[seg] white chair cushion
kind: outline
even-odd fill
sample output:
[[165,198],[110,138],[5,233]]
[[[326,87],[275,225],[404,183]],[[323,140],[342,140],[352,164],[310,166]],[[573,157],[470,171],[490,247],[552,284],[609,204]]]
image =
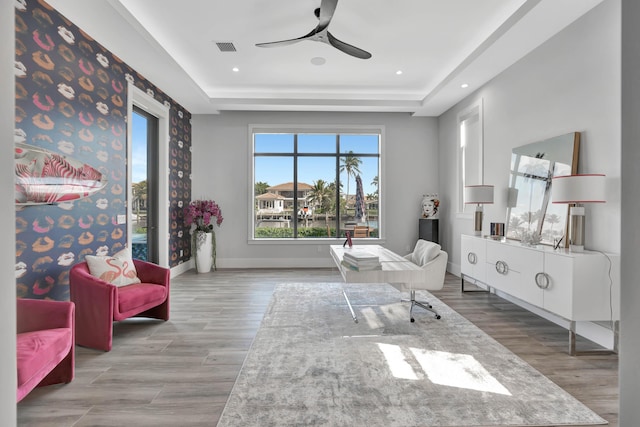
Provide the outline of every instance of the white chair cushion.
[[433,242],[420,239],[417,242],[411,257],[411,261],[416,264],[420,266],[424,266],[430,261],[437,257],[441,250],[441,246],[438,244]]
[[137,276],[137,272],[133,263],[131,255],[127,247],[120,251],[112,256],[98,256],[88,255],[84,258],[87,262],[91,275],[105,281],[113,284],[119,287],[142,282]]

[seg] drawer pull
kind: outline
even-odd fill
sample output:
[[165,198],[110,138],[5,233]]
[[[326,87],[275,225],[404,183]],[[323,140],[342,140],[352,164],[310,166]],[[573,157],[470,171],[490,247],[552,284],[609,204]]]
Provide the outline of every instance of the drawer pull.
[[550,280],[549,275],[543,272],[540,272],[536,274],[535,279],[536,285],[541,289],[548,289],[550,284]]
[[497,261],[495,265],[495,268],[498,273],[502,275],[507,275],[509,270],[509,268],[506,262],[502,261]]
[[477,256],[475,253],[471,252],[469,252],[467,258],[469,263],[472,264],[476,264],[477,262]]

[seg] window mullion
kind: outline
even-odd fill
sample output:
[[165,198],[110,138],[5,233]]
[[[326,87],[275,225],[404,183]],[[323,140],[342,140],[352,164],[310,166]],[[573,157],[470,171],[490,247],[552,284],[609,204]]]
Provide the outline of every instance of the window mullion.
[[336,237],[339,237],[341,233],[341,228],[340,226],[341,222],[340,203],[341,199],[340,190],[340,135],[336,133],[336,154],[335,158],[336,162],[335,172],[336,170],[335,184],[336,188],[335,195],[335,203],[336,233]]
[[293,237],[298,239],[298,172],[298,135],[297,133],[292,136],[294,137],[293,144],[294,145],[293,150],[293,204],[292,212],[293,228]]

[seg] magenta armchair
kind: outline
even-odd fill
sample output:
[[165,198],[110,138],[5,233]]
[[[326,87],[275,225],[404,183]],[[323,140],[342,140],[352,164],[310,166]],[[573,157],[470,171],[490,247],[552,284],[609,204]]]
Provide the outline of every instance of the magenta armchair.
[[16,342],[17,356],[17,402],[21,401],[27,394],[37,387],[61,383],[70,383],[74,377],[74,306],[73,302],[27,299],[17,299],[17,338]]
[[81,346],[107,351],[112,349],[112,340],[113,322],[133,317],[143,317],[169,320],[170,270],[148,262],[133,259],[141,283],[133,284],[119,287],[91,275],[86,262],[78,263],[71,268],[69,277],[70,289],[70,298],[76,305],[76,343]]

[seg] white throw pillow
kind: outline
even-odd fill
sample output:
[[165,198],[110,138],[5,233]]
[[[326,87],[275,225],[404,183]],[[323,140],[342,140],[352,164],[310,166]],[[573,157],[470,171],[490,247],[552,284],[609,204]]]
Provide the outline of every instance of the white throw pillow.
[[412,254],[412,262],[420,266],[423,266],[436,257],[437,257],[441,250],[441,246],[437,243],[420,239],[417,243]]
[[98,256],[88,255],[84,258],[87,262],[91,275],[100,279],[118,286],[123,286],[142,282],[137,276],[137,272],[128,248],[126,248],[111,256]]

